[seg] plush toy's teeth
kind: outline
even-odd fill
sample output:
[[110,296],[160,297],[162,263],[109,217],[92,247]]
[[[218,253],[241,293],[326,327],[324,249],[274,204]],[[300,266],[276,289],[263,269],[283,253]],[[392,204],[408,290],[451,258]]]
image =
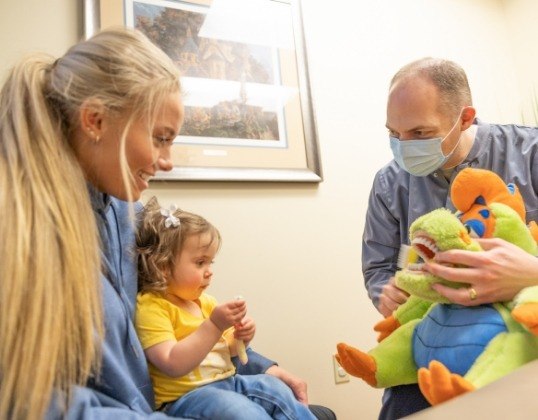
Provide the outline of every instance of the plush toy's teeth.
[[435,242],[435,241],[428,237],[424,236],[416,236],[412,241],[412,245],[415,249],[417,253],[421,256],[424,261],[431,259],[440,251]]
[[408,271],[418,271],[422,272],[424,264],[422,263],[411,263],[406,267]]
[[413,239],[412,244],[421,244],[433,250],[437,250],[438,252],[438,248],[434,240],[428,237],[424,236],[418,236]]

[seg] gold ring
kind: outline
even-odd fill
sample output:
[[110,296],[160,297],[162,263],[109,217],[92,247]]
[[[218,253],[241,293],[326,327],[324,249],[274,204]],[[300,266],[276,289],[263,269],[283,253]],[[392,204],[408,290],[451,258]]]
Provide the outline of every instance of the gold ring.
[[477,299],[477,293],[475,289],[471,287],[469,288],[468,288],[470,300],[473,301]]

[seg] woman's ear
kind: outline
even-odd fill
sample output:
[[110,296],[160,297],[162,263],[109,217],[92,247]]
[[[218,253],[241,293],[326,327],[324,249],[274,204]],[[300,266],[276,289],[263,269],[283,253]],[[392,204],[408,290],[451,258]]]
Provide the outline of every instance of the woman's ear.
[[104,118],[106,109],[102,101],[96,98],[89,98],[83,102],[80,108],[80,123],[81,129],[89,139],[98,144],[102,136],[103,126],[103,118]]

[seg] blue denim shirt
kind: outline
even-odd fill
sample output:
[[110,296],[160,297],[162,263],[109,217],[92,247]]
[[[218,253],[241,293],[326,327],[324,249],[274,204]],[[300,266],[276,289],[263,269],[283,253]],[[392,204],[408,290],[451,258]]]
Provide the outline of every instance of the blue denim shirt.
[[[365,283],[369,296],[377,308],[382,288],[395,273],[399,248],[402,243],[409,244],[408,228],[416,218],[439,207],[444,207],[454,210],[449,195],[450,184],[439,170],[425,177],[416,177],[401,169],[393,159],[376,174],[370,194],[362,245],[362,266]],[[451,180],[463,169],[467,167],[485,168],[494,171],[506,182],[514,182],[518,187],[525,201],[527,222],[538,219],[538,129],[514,125],[499,125],[483,123],[477,120],[477,131],[474,143],[466,159],[453,170]]]
[[[90,194],[102,244],[102,272],[101,281],[105,327],[105,339],[102,345],[102,367],[98,377],[92,378],[85,387],[76,388],[67,415],[69,419],[122,419],[168,418],[161,413],[154,413],[154,396],[145,356],[133,325],[137,288],[137,269],[134,248],[135,243],[134,224],[129,215],[129,204],[101,193],[90,187]],[[275,363],[248,348],[249,362],[245,367],[237,363],[238,373],[245,374],[262,373]],[[53,403],[46,418],[58,418],[62,415]],[[133,209],[133,214],[142,207],[138,202]]]

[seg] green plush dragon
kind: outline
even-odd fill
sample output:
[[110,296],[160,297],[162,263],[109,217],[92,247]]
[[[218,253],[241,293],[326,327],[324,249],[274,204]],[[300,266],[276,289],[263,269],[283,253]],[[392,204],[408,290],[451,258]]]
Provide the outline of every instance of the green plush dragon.
[[[430,287],[437,282],[454,288],[469,287],[468,284],[448,281],[421,270],[421,264],[411,263],[396,273],[396,285],[410,294],[409,299],[390,316],[376,325],[375,329],[380,332],[380,343],[367,353],[343,343],[338,344],[338,360],[347,372],[364,380],[373,387],[382,388],[418,382],[420,388],[426,399],[434,405],[487,384],[538,358],[537,316],[538,312],[538,286],[525,289],[512,301],[470,307],[453,304]],[[456,215],[445,209],[437,209],[417,219],[410,227],[410,241],[413,252],[424,260],[432,259],[437,252],[453,249],[480,251],[480,246],[472,236],[501,238],[513,243],[533,255],[538,253],[536,241],[525,223],[523,199],[513,184],[506,185],[494,172],[477,169],[464,169],[452,183],[451,200],[459,211]]]

